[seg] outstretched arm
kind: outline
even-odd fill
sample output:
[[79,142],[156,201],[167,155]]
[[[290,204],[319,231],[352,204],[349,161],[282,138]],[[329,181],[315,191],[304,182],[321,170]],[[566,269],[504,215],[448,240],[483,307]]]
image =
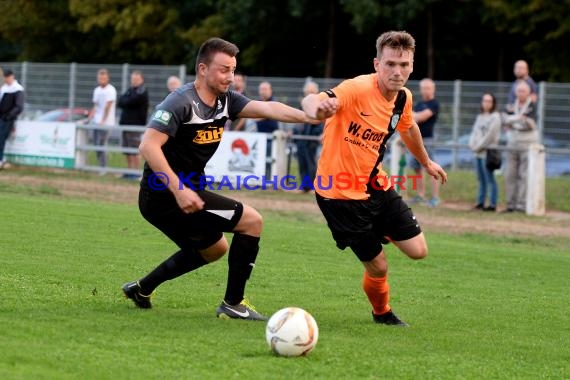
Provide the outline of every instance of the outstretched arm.
[[282,103],[274,101],[260,101],[252,100],[246,105],[238,115],[240,118],[245,118],[271,119],[283,122],[294,123],[311,123],[316,124],[320,122],[309,117],[302,111],[294,108]]
[[443,185],[447,180],[447,174],[441,167],[441,166],[430,159],[425,149],[419,128],[415,122],[411,128],[403,131],[399,131],[402,140],[410,152],[424,168],[428,174],[437,180],[440,180]]

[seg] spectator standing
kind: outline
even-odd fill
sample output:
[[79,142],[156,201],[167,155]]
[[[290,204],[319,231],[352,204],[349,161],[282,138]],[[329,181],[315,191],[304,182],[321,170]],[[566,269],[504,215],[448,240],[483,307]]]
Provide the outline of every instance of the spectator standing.
[[515,76],[515,80],[512,85],[508,95],[508,104],[514,104],[516,99],[516,88],[518,81],[522,80],[526,82],[529,86],[531,91],[531,97],[532,101],[536,103],[537,100],[538,88],[537,84],[529,74],[529,67],[527,62],[523,60],[519,60],[515,62],[513,71]]
[[[234,84],[233,82],[234,91],[243,95],[247,97],[246,90],[246,77],[242,73],[236,72],[234,75]],[[247,119],[243,118],[239,118],[228,122],[228,126],[229,130],[234,131],[244,131],[246,122]]]
[[[312,185],[316,176],[317,162],[317,150],[320,144],[319,141],[311,140],[305,140],[299,139],[296,142],[300,176],[300,181],[304,184],[301,190],[306,193],[314,190]],[[317,124],[304,123],[296,132],[303,136],[322,136],[324,124],[323,123]],[[319,94],[319,87],[317,83],[313,81],[308,81],[303,88],[304,95],[305,97],[310,94]]]
[[[433,80],[429,78],[425,78],[420,81],[420,93],[422,100],[415,105],[413,111],[413,116],[420,129],[425,148],[431,161],[435,159],[431,145],[433,144],[434,128],[438,117],[440,104],[435,97],[436,86]],[[427,200],[425,192],[425,185],[422,173],[422,167],[415,157],[409,154],[408,161],[410,166],[418,177],[417,184],[417,195],[413,197],[410,203],[421,203],[426,202],[428,206],[435,207],[440,203],[439,196],[439,184],[438,180],[431,176],[432,191],[430,200]]]
[[182,86],[182,83],[180,79],[176,76],[170,76],[167,80],[167,87],[170,93],[174,91]]
[[0,88],[0,169],[8,168],[8,165],[4,159],[4,150],[6,141],[15,128],[15,122],[17,118],[23,110],[24,106],[24,89],[15,78],[13,71],[7,68],[3,73],[4,83]]
[[[148,92],[144,84],[144,77],[141,71],[136,70],[131,73],[131,87],[123,94],[119,98],[118,105],[122,110],[119,125],[125,125],[146,126],[147,118],[149,103],[149,97]],[[123,147],[132,148],[138,148],[140,144],[141,132],[123,131],[122,136]],[[128,169],[141,170],[139,153],[125,153]],[[132,174],[126,174],[123,178],[131,179],[135,179],[140,176]]]
[[[279,129],[279,125],[277,121],[272,119],[259,119],[257,122],[257,131],[263,133],[267,133],[272,134],[275,130]],[[271,83],[267,81],[262,81],[259,85],[258,89],[259,95],[261,101],[274,101],[273,92],[272,88]]]
[[245,96],[246,96],[246,78],[244,74],[240,72],[236,72],[235,74],[234,72],[234,81],[233,86],[235,91]]
[[[274,131],[279,129],[279,125],[277,121],[272,119],[257,119],[257,132],[269,134],[272,134]],[[264,81],[259,84],[258,89],[259,97],[261,101],[269,102],[274,101],[272,87],[269,81]],[[272,141],[268,139],[266,150],[266,157],[272,158]],[[271,175],[271,162],[267,162],[266,167],[266,175],[269,176]]]
[[[110,75],[106,69],[100,69],[97,74],[97,78],[98,86],[94,89],[93,96],[93,107],[90,112],[89,117],[90,122],[102,127],[110,127],[115,126],[116,122],[115,116],[116,112],[116,107],[117,93],[115,87],[110,82]],[[94,131],[94,145],[104,148],[107,144],[109,130],[99,129]],[[103,151],[97,151],[97,159],[101,167],[105,168],[107,165],[107,153]]]
[[[496,211],[498,195],[497,184],[494,175],[494,170],[487,169],[486,162],[487,148],[492,145],[498,145],[501,131],[501,118],[499,112],[496,111],[496,99],[494,95],[489,93],[484,93],[481,100],[480,112],[475,121],[473,127],[469,142],[469,146],[475,155],[475,164],[479,186],[476,206],[473,209],[487,211]],[[485,206],[485,201],[489,191],[489,206]]]
[[526,212],[526,200],[528,169],[528,147],[533,143],[538,143],[538,133],[536,123],[536,104],[532,101],[531,92],[531,88],[527,82],[523,80],[519,80],[516,85],[516,99],[514,103],[507,105],[507,115],[504,119],[504,123],[507,127],[507,147],[514,149],[507,152],[505,183],[507,207],[503,212],[512,212],[517,211],[522,212]]

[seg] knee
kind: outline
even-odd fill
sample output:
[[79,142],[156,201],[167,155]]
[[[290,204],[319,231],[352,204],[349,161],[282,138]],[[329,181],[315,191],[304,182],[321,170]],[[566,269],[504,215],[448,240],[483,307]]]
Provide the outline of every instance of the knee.
[[263,227],[263,218],[261,214],[258,211],[254,210],[253,209],[254,214],[253,216],[253,220],[252,224],[253,224],[252,228],[254,229],[256,233],[255,235],[260,235],[262,231]]
[[263,219],[260,213],[256,210],[250,207],[246,206],[244,209],[244,213],[242,217],[244,223],[239,223],[238,226],[241,227],[238,232],[248,235],[255,236],[260,236],[263,228]]
[[415,260],[419,260],[425,258],[428,254],[428,249],[427,245],[424,240],[424,242],[420,244],[419,244],[410,252],[408,254],[409,257]]

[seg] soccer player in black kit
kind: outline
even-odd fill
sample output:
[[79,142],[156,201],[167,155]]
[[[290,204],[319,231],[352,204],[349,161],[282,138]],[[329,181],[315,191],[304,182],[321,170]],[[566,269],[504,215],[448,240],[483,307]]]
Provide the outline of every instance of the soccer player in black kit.
[[[304,112],[278,102],[255,101],[229,89],[233,81],[238,49],[234,44],[219,38],[210,38],[200,47],[196,61],[196,79],[171,93],[156,107],[141,141],[140,152],[146,161],[139,196],[139,209],[144,218],[179,246],[179,250],[144,277],[126,284],[122,288],[125,295],[141,308],[151,308],[150,295],[159,285],[221,258],[229,248],[228,262],[229,266],[226,293],[215,314],[221,318],[264,320],[268,319],[254,309],[244,298],[245,285],[251,274],[259,249],[260,236],[262,229],[262,217],[255,209],[240,202],[200,188],[200,176],[204,174],[205,165],[215,152],[222,137],[226,121],[238,118],[262,118],[294,123],[319,122],[307,117]],[[231,247],[222,232],[233,232]]]

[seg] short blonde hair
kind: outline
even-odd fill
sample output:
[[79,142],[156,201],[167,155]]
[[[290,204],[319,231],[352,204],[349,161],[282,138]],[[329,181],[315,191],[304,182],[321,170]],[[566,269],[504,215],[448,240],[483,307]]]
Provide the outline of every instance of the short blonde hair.
[[384,48],[387,47],[398,50],[402,50],[409,51],[413,53],[415,52],[415,39],[408,33],[404,31],[390,31],[384,33],[379,36],[376,42],[377,58],[380,59]]

